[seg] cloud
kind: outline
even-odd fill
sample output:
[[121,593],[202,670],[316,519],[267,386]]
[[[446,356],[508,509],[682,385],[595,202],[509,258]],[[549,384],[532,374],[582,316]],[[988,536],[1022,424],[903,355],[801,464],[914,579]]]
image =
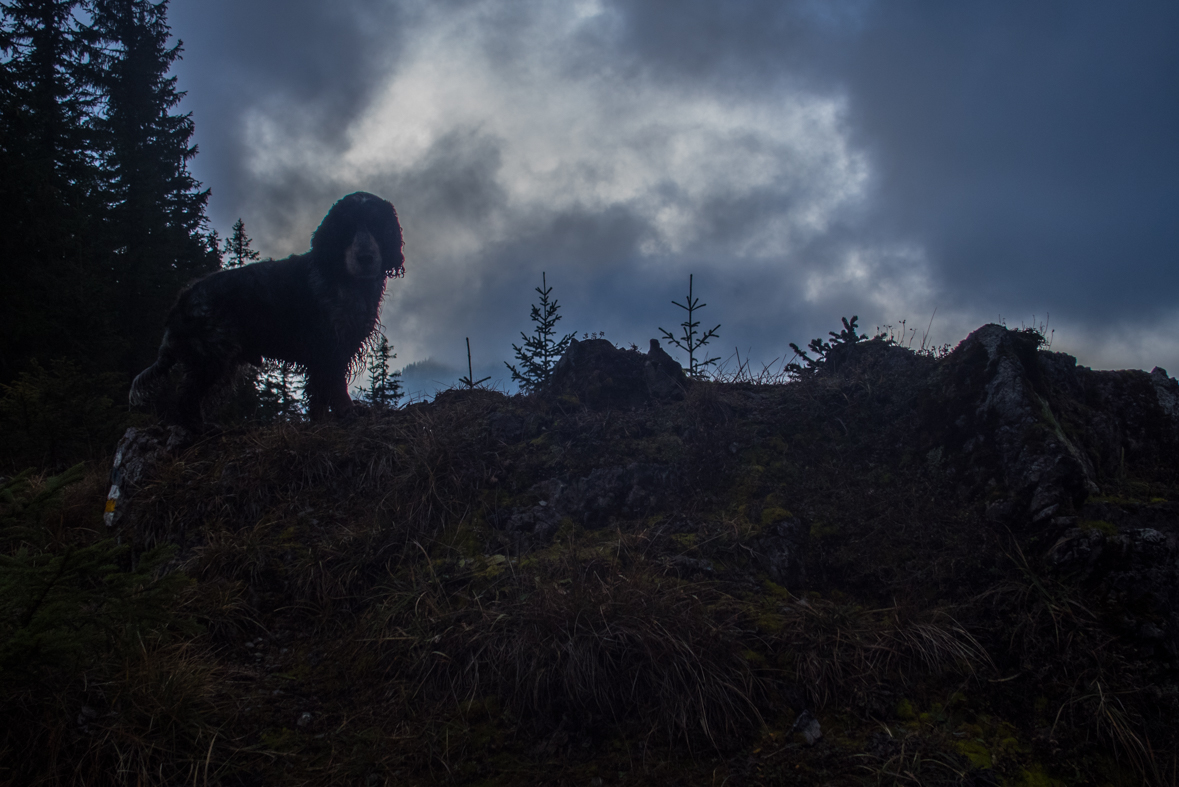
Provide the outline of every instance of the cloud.
[[611,64],[612,43],[602,37],[610,11],[598,5],[535,5],[537,13],[504,20],[493,2],[427,12],[372,100],[350,125],[345,142],[322,143],[263,107],[250,113],[244,162],[266,205],[283,204],[278,192],[301,195],[301,203],[319,202],[313,212],[283,211],[255,223],[268,249],[288,252],[302,249],[316,215],[338,194],[360,187],[383,194],[397,203],[406,232],[410,276],[392,286],[385,319],[404,358],[420,359],[449,346],[451,360],[464,335],[492,332],[505,347],[518,330],[532,287],[541,270],[558,268],[579,289],[564,294],[564,303],[588,299],[599,322],[616,301],[615,279],[637,277],[643,270],[677,276],[712,269],[718,277],[739,277],[745,269],[785,276],[804,266],[792,256],[831,230],[839,215],[863,199],[870,176],[866,160],[846,140],[844,98],[783,85],[773,97],[700,90],[689,84],[669,85],[643,71]]
[[[1162,4],[1115,6],[1093,2],[926,4],[872,0],[670,4],[664,0],[584,0],[580,2],[351,2],[331,8],[308,2],[303,17],[272,1],[253,3],[228,28],[229,5],[177,0],[172,7],[176,31],[189,42],[181,86],[190,90],[202,150],[197,172],[213,186],[213,219],[225,227],[241,214],[266,254],[301,252],[327,206],[348,190],[369,189],[395,201],[406,229],[409,276],[390,285],[384,320],[403,362],[432,357],[459,366],[466,336],[477,337],[478,353],[508,357],[544,269],[564,306],[567,325],[642,344],[678,317],[670,306],[694,272],[727,342],[772,357],[789,341],[805,342],[858,312],[864,325],[927,320],[936,307],[938,340],[955,341],[984,321],[1051,313],[1065,344],[1084,356],[1137,358],[1130,340],[1110,343],[1087,326],[1098,320],[1129,337],[1172,324],[1176,313],[1179,182],[1179,8]],[[1163,341],[1151,346],[1162,361],[1179,368],[1179,345]]]

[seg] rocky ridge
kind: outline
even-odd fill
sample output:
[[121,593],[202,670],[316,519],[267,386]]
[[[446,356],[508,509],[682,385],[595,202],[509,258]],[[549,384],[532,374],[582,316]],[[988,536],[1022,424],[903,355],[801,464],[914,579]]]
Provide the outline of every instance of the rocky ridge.
[[[631,629],[638,651],[625,650],[613,633],[657,613],[629,607],[611,619],[612,598],[646,606],[670,592],[683,631],[694,631],[704,615],[741,656],[717,654],[713,667],[757,713],[735,712],[725,733],[705,737],[725,751],[752,745],[746,726],[756,717],[785,736],[767,752],[726,764],[734,783],[754,783],[771,750],[813,770],[819,761],[790,747],[861,757],[883,769],[904,749],[864,732],[833,741],[818,730],[838,705],[857,719],[890,719],[985,783],[1029,783],[1078,765],[1112,774],[1124,760],[1139,778],[1156,779],[1159,763],[1132,742],[1146,740],[1163,752],[1179,716],[1179,384],[1163,370],[1094,371],[1043,347],[1042,335],[987,324],[940,358],[878,340],[837,343],[812,373],[783,386],[691,381],[654,340],[648,354],[598,341],[573,342],[548,387],[529,398],[463,390],[357,425],[213,436],[121,490],[118,527],[136,543],[179,542],[186,572],[247,582],[250,613],[278,631],[308,627],[280,610],[320,605],[318,592],[353,598],[349,613],[365,618],[379,577],[429,570],[459,609],[482,609],[487,618],[456,617],[423,635],[438,661],[416,685],[424,698],[439,675],[499,674],[476,688],[514,710],[487,723],[500,730],[521,713],[548,713],[549,734],[517,726],[512,734],[554,757],[580,739],[590,752],[615,733],[601,715],[622,711],[690,741],[697,734],[668,721],[667,693],[640,700],[589,700],[570,683],[552,684],[559,703],[538,707],[478,654],[519,659],[512,643],[536,638],[528,672],[547,675],[580,646],[646,676],[644,633]],[[546,585],[594,601],[606,628],[578,630],[584,610],[542,637],[539,613],[573,602],[534,594]],[[1093,698],[1115,690],[1134,738],[1099,737],[1103,749],[1089,751],[1083,710],[1109,712]],[[969,701],[934,699],[950,662],[974,676]],[[988,740],[999,717],[1012,743],[980,750],[954,740]],[[703,724],[715,724],[725,689],[715,688],[717,703],[694,708]],[[910,715],[913,703],[942,707],[945,723]],[[288,536],[267,546],[265,522],[284,523]],[[926,660],[924,670],[896,672],[909,656]],[[824,640],[823,626],[835,626],[845,650]],[[787,724],[768,720],[775,707],[790,709]],[[526,627],[500,642],[512,620]],[[708,599],[689,614],[688,598]]]

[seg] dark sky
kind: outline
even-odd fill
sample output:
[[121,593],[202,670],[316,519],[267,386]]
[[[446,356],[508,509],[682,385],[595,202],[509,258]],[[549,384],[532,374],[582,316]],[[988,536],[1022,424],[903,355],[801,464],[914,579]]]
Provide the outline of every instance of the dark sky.
[[705,323],[722,323],[717,351],[767,363],[856,313],[867,328],[906,321],[921,334],[934,314],[931,340],[955,343],[980,324],[1001,320],[1014,327],[1047,321],[1057,348],[1096,368],[1179,366],[1179,4],[1172,2],[889,2],[812,0],[755,2],[551,2],[342,0],[172,0],[170,22],[186,48],[176,71],[197,127],[195,173],[212,191],[210,217],[223,234],[239,216],[264,256],[303,251],[325,210],[344,193],[367,189],[394,201],[406,232],[407,277],[390,283],[383,322],[403,364],[429,359],[465,369],[465,336],[485,373],[510,358],[544,270],[565,315],[560,327],[642,346],[683,319],[675,306],[693,273]]

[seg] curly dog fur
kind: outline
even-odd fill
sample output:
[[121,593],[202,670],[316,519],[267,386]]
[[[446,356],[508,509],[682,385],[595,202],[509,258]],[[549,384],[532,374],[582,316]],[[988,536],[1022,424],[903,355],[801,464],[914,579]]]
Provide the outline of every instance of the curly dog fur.
[[137,376],[129,393],[132,406],[156,402],[172,367],[178,364],[185,371],[178,388],[174,411],[166,415],[190,429],[202,424],[201,406],[211,392],[232,383],[242,364],[260,365],[263,358],[294,362],[306,372],[310,419],[323,420],[330,411],[338,416],[348,413],[353,406],[347,388],[350,370],[376,326],[387,279],[404,273],[403,236],[393,204],[371,194],[357,191],[336,202],[313,235],[309,252],[215,272],[183,288],[165,323],[166,328],[156,362]]

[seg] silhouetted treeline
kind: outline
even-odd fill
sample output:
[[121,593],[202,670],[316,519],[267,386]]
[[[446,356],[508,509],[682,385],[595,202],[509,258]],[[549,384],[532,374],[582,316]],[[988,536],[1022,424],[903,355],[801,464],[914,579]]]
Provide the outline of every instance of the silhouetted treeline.
[[22,464],[58,465],[93,455],[112,442],[126,421],[125,393],[132,375],[152,362],[165,315],[182,284],[218,266],[220,259],[204,213],[209,195],[192,176],[187,166],[195,155],[192,118],[175,111],[182,95],[169,71],[181,52],[179,43],[169,46],[167,3],[138,0],[6,0],[0,8],[0,382],[0,474]]

